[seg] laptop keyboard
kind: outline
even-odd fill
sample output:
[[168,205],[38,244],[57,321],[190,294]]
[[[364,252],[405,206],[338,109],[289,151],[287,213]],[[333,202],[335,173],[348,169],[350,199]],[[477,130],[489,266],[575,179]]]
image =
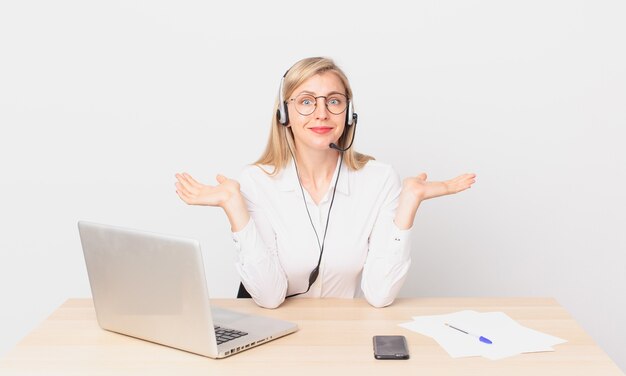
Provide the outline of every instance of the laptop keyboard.
[[214,326],[216,339],[218,345],[237,338],[247,335],[248,333],[232,329],[223,328],[218,326]]

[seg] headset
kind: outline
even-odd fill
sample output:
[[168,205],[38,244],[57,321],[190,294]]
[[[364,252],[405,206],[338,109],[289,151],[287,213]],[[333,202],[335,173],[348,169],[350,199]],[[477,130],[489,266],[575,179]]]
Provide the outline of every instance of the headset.
[[[280,83],[278,95],[279,101],[277,113],[277,118],[279,123],[284,126],[289,126],[289,117],[287,105],[283,95],[284,83],[285,78],[289,71],[288,69],[283,76]],[[358,114],[354,113],[352,101],[351,99],[348,99],[348,106],[346,114],[346,118],[345,123],[346,129],[354,124],[355,126],[358,119]]]

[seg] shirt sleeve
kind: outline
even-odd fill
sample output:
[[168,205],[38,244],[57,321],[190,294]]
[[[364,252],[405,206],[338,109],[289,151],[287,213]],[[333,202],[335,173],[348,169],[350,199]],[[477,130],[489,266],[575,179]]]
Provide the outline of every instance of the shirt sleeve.
[[411,263],[410,254],[410,233],[411,229],[401,230],[395,225],[394,220],[398,205],[398,200],[401,189],[400,177],[391,169],[381,194],[385,194],[385,199],[373,227],[369,240],[369,247],[362,275],[361,288],[367,301],[375,307],[383,307],[391,304],[399,292],[405,280]]
[[267,308],[276,308],[284,301],[287,290],[287,277],[280,264],[277,251],[276,235],[262,208],[257,205],[257,195],[253,180],[248,171],[244,170],[240,177],[240,186],[250,214],[250,220],[244,228],[232,234],[236,252],[236,266],[243,284],[255,302],[260,306]]

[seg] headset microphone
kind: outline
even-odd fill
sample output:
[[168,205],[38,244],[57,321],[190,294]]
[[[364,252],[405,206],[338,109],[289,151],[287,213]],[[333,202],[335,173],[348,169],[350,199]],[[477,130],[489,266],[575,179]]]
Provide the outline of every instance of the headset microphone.
[[349,125],[354,126],[354,128],[351,141],[349,145],[345,148],[341,148],[337,145],[334,143],[329,144],[329,148],[334,149],[342,153],[348,150],[352,145],[354,141],[356,131],[356,127],[358,119],[358,117],[357,113],[352,113],[352,121]]

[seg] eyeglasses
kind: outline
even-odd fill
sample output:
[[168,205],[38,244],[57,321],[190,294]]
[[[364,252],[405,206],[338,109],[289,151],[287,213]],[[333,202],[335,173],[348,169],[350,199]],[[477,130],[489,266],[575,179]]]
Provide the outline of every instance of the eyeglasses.
[[296,98],[292,98],[289,100],[294,102],[296,110],[300,115],[306,116],[311,115],[316,109],[318,98],[324,98],[326,107],[331,114],[338,115],[346,110],[348,103],[348,99],[344,94],[338,93],[334,93],[327,96],[317,96],[317,97],[307,93],[301,93]]

